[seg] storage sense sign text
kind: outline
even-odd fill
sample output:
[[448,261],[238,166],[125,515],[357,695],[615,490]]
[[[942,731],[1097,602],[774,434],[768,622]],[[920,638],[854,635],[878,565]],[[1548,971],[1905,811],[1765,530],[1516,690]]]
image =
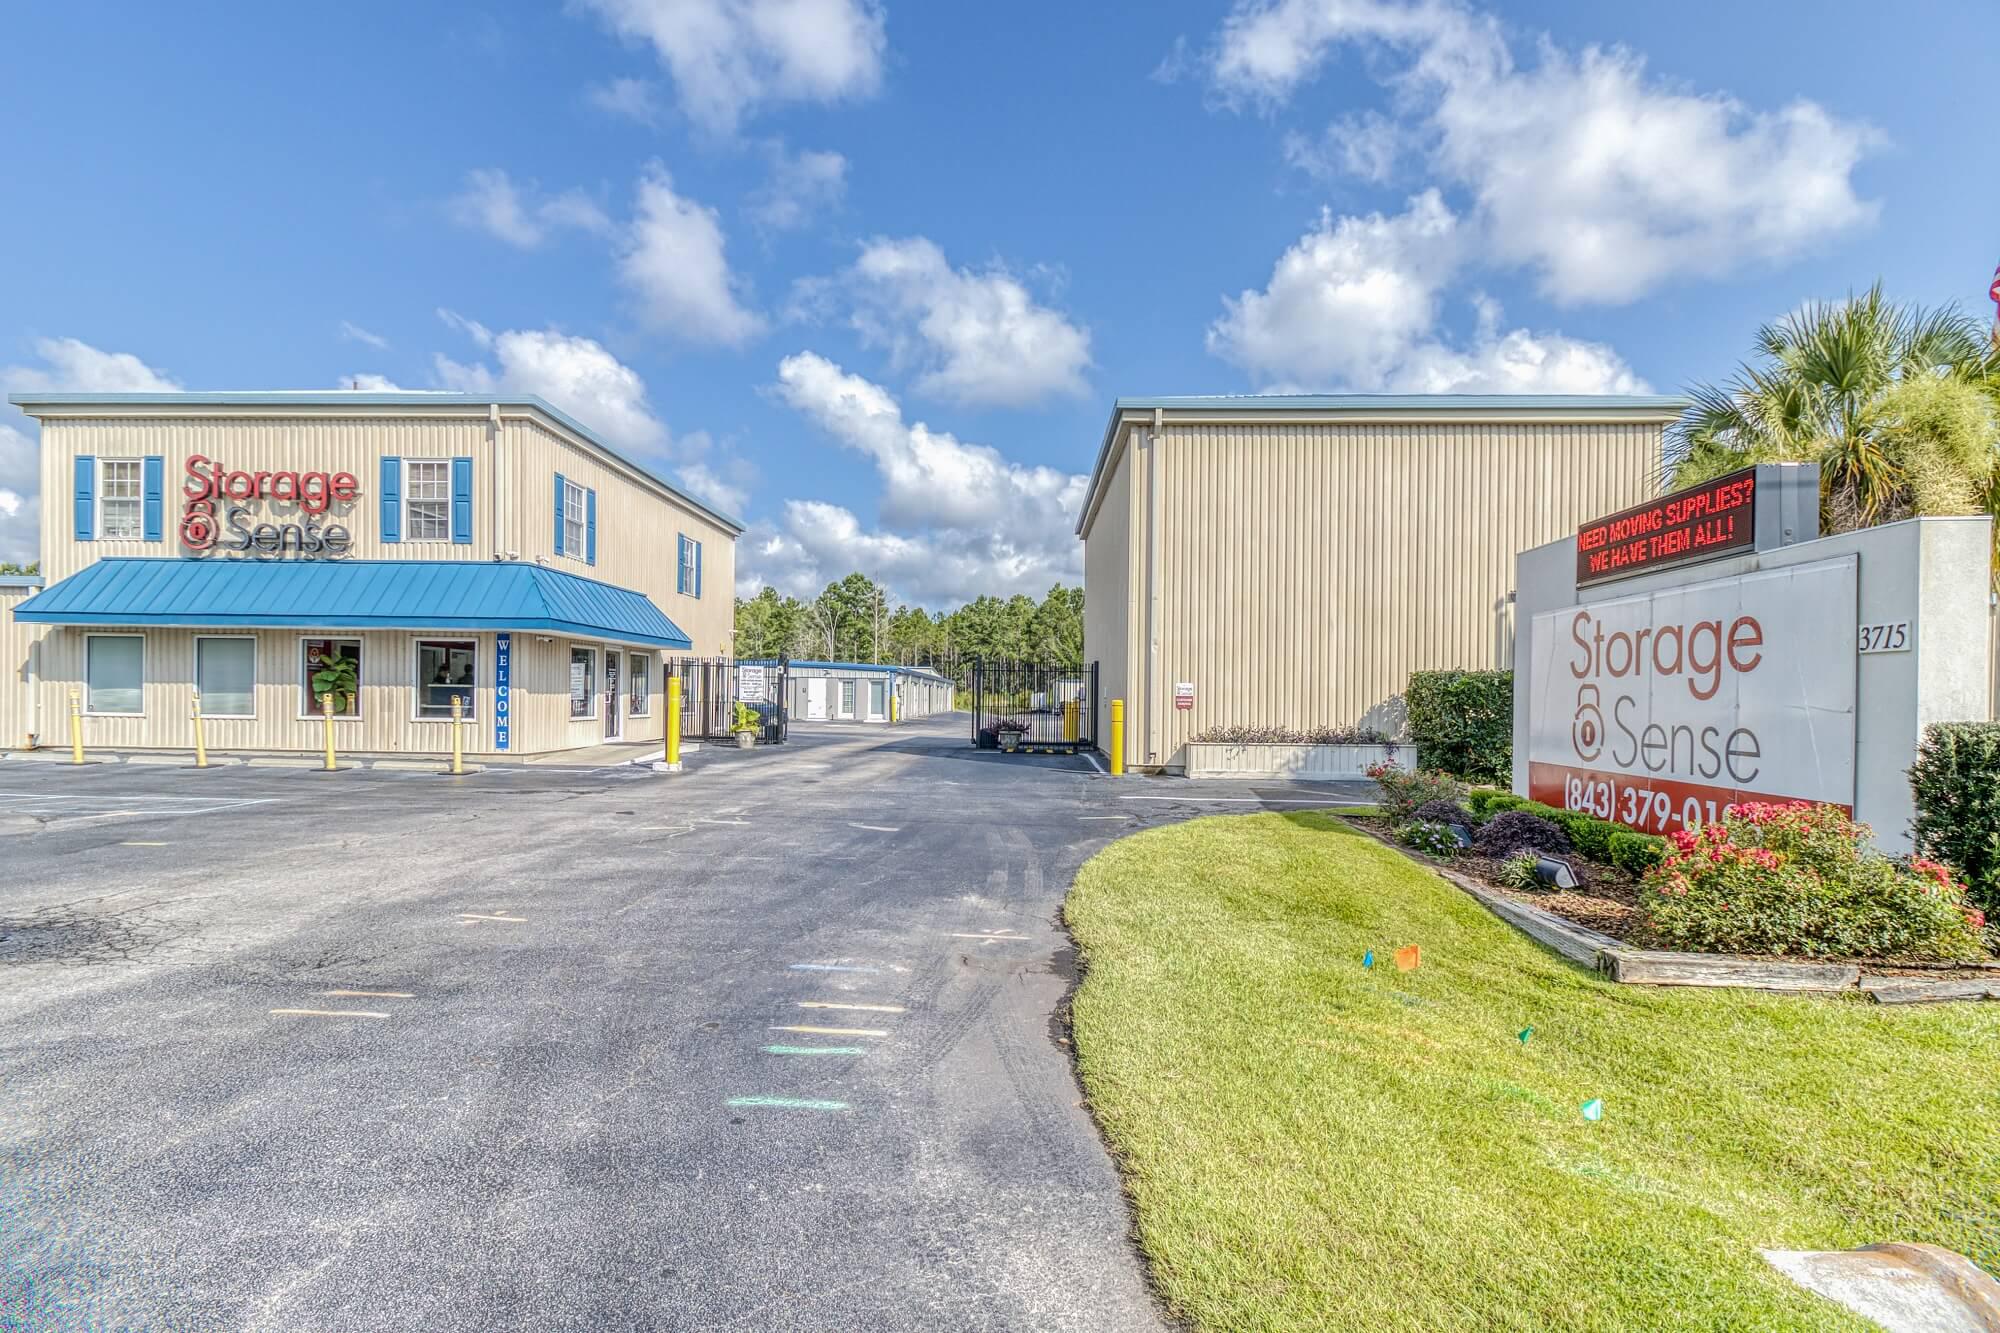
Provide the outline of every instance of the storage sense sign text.
[[[260,557],[294,554],[306,558],[340,557],[351,551],[352,534],[343,524],[324,520],[334,506],[350,506],[359,494],[358,479],[349,472],[235,471],[200,454],[187,459],[179,533],[182,545],[201,554],[220,550]],[[288,520],[252,522],[252,505],[293,506],[297,515]]]
[[1853,806],[1857,567],[1845,560],[1756,574],[1543,613],[1534,620],[1534,694],[1530,701],[1529,786],[1532,799],[1657,832],[1715,819],[1731,805],[1751,800],[1801,799]]

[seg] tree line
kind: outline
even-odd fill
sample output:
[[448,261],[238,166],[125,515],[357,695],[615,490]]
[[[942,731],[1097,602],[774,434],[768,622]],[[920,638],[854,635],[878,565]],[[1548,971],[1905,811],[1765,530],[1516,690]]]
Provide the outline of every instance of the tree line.
[[1079,668],[1083,659],[1083,589],[1056,584],[1040,602],[1021,594],[1004,599],[985,594],[951,611],[933,613],[891,600],[886,588],[858,572],[832,583],[811,601],[787,596],[766,585],[755,597],[736,599],[735,656],[928,665],[962,680],[974,658],[1027,661]]

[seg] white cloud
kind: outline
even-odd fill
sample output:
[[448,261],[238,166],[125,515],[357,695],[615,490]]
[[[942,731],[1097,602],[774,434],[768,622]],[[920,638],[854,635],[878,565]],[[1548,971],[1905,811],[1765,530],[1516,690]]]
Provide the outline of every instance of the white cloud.
[[764,320],[739,300],[740,281],[730,270],[725,253],[725,240],[716,211],[675,193],[668,173],[655,163],[639,181],[637,209],[620,258],[620,274],[639,299],[642,313],[650,324],[689,341],[738,346],[763,331]]
[[630,77],[615,77],[602,84],[593,85],[586,90],[587,100],[597,108],[611,115],[631,120],[649,127],[656,127],[661,123],[662,110],[659,104],[657,87],[652,81]]
[[810,281],[800,286],[804,306],[820,305],[841,294],[851,300],[850,322],[868,343],[889,348],[895,368],[918,370],[915,387],[921,392],[967,405],[1027,405],[1055,395],[1086,393],[1085,371],[1090,365],[1090,334],[1059,311],[1037,303],[1021,280],[999,265],[982,271],[953,267],[937,244],[923,237],[900,239],[877,238],[866,245],[856,263],[833,281]]
[[1282,148],[1287,162],[1324,182],[1352,178],[1379,185],[1393,176],[1398,158],[1404,149],[1404,134],[1396,122],[1373,110],[1345,116],[1330,124],[1317,140],[1295,133],[1286,135]]
[[1315,390],[1458,392],[1641,392],[1645,385],[1611,348],[1550,333],[1498,330],[1499,308],[1482,300],[1476,329],[1467,347],[1455,347],[1437,332],[1442,295],[1469,259],[1471,239],[1434,189],[1412,198],[1403,214],[1333,217],[1329,212],[1278,259],[1267,285],[1224,300],[1225,312],[1207,332],[1208,350],[1247,369],[1263,387]]
[[681,487],[697,498],[729,515],[740,516],[748,502],[749,492],[746,486],[725,479],[712,464],[704,460],[699,460],[680,466],[676,475]]
[[464,365],[438,353],[434,369],[440,386],[469,393],[519,393],[539,396],[600,434],[612,445],[650,453],[663,453],[671,444],[666,426],[653,414],[642,378],[593,339],[563,334],[555,330],[509,330],[494,334],[474,322],[440,311],[454,326],[477,331],[473,340],[492,351],[496,366],[482,361]]
[[339,336],[344,340],[357,342],[381,350],[386,350],[390,344],[386,338],[343,319],[338,326]]
[[839,152],[808,150],[793,153],[779,140],[765,146],[771,161],[771,177],[747,200],[747,211],[754,222],[768,230],[791,230],[805,226],[814,215],[838,205],[845,192],[848,160]]
[[[1800,98],[1776,110],[1751,109],[1727,94],[1698,94],[1649,78],[1643,58],[1623,48],[1588,47],[1573,55],[1543,40],[1533,69],[1519,68],[1494,19],[1448,0],[1239,0],[1209,57],[1213,85],[1228,100],[1280,104],[1346,44],[1402,59],[1385,73],[1439,175],[1470,193],[1487,262],[1531,268],[1547,297],[1563,302],[1628,302],[1680,275],[1715,277],[1755,262],[1775,262],[1873,221],[1879,205],[1856,196],[1852,175],[1858,163],[1884,141],[1876,130]],[[1355,154],[1365,164],[1376,161],[1364,121]],[[1343,158],[1350,137],[1337,126]]]
[[876,0],[574,0],[577,7],[594,11],[613,32],[626,40],[648,42],[673,78],[681,110],[696,124],[713,133],[732,133],[743,117],[761,105],[788,102],[829,102],[869,96],[880,87],[886,42],[884,10]]
[[568,228],[603,234],[611,225],[603,210],[582,191],[574,189],[553,195],[543,195],[535,184],[518,185],[500,168],[479,168],[467,172],[465,189],[451,201],[452,215],[460,224],[482,230],[517,248],[532,249],[541,245],[555,230]]
[[[0,397],[8,393],[91,392],[173,392],[182,389],[179,382],[130,353],[108,353],[74,338],[39,338],[32,343],[40,364],[0,366]],[[0,423],[0,562],[29,563],[40,558],[40,462],[38,445],[25,431]]]
[[743,586],[752,590],[766,582],[799,595],[815,593],[827,582],[859,568],[921,605],[944,605],[985,593],[1040,593],[1056,581],[1080,579],[1081,550],[1072,529],[1088,478],[1048,468],[1016,465],[989,447],[961,442],[950,434],[905,421],[894,397],[880,387],[809,351],[780,363],[777,396],[847,447],[871,458],[883,482],[879,528],[868,528],[848,509],[821,501],[788,500],[777,523],[756,525],[738,549]]

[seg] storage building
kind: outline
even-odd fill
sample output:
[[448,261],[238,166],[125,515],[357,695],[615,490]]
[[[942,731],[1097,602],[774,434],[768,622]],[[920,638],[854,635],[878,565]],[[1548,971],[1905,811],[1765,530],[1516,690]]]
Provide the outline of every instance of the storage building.
[[1108,748],[1110,700],[1126,700],[1126,762],[1130,768],[1181,770],[1188,738],[1215,726],[1372,725],[1393,733],[1401,727],[1400,697],[1413,670],[1510,667],[1514,637],[1510,604],[1515,554],[1573,531],[1583,519],[1627,506],[1652,493],[1661,463],[1664,430],[1684,406],[1678,398],[1644,396],[1259,395],[1118,399],[1106,428],[1076,528],[1086,547],[1085,656],[1101,665],[1095,736]]
[[955,709],[955,685],[950,678],[927,668],[900,665],[814,661],[790,661],[787,666],[787,705],[791,721],[848,721],[880,723],[920,719]]
[[81,708],[86,745],[118,749],[191,749],[197,689],[212,750],[301,751],[319,746],[322,699],[332,693],[338,746],[347,752],[446,752],[452,697],[461,699],[472,753],[533,754],[663,736],[662,653],[726,654],[733,635],[733,547],[742,525],[665,482],[541,399],[442,393],[296,393],[22,394],[10,399],[40,422],[43,587],[28,597],[0,588],[0,745],[64,743],[72,691]]

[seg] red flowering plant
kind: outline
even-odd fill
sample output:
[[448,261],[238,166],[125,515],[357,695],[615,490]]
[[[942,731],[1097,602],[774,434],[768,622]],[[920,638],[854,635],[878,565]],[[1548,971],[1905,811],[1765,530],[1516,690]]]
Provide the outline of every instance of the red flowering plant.
[[1376,782],[1381,792],[1383,813],[1399,823],[1410,820],[1418,808],[1432,801],[1443,800],[1458,804],[1467,794],[1468,786],[1449,775],[1434,771],[1408,771],[1389,761],[1383,761],[1366,769],[1367,776]]
[[1792,803],[1748,803],[1733,808],[1721,821],[1674,832],[1665,858],[1644,877],[1637,942],[1670,949],[1814,957],[1963,960],[1985,958],[1980,933],[1985,921],[1944,866],[1918,859],[1901,864],[1872,848],[1871,831],[1835,806]]

